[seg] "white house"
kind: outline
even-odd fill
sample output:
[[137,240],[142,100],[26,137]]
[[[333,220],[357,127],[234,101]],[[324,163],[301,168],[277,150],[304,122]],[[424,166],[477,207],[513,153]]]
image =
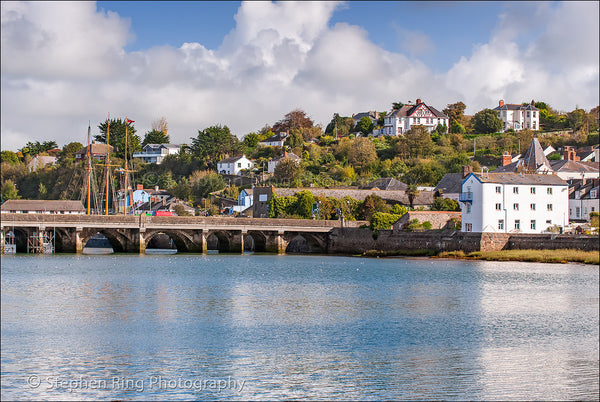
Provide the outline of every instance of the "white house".
[[133,154],[133,157],[142,159],[146,163],[150,163],[161,164],[165,157],[169,155],[175,155],[179,154],[182,145],[174,144],[147,144],[142,148],[142,152],[136,153]]
[[223,159],[217,163],[217,169],[219,174],[239,175],[242,170],[247,170],[253,168],[254,164],[251,160],[247,159],[245,155],[235,157],[230,157]]
[[290,158],[300,164],[301,158],[296,155],[292,153],[288,153],[287,151],[283,151],[285,152],[280,156],[269,161],[268,164],[268,173],[274,173],[274,171],[279,162],[285,158]]
[[421,99],[416,99],[416,105],[404,105],[399,109],[395,109],[384,117],[384,126],[380,133],[384,135],[400,135],[410,130],[413,125],[422,125],[426,127],[430,133],[440,124],[449,127],[449,117],[431,106],[427,106]]
[[569,224],[568,214],[569,196],[568,183],[553,174],[485,173],[470,173],[463,181],[459,198],[462,212],[462,232],[533,233],[542,233],[548,228],[554,226],[565,227]]
[[51,166],[56,164],[57,157],[53,156],[49,156],[35,155],[27,165],[27,167],[30,172],[34,172],[45,167],[49,165]]
[[517,131],[525,129],[538,130],[539,128],[539,110],[534,105],[534,101],[527,105],[511,104],[505,104],[503,100],[499,100],[499,105],[492,110],[497,111],[499,117],[503,123],[502,131],[510,129]]
[[276,146],[283,147],[285,141],[289,136],[289,132],[280,132],[264,140],[259,142],[259,145],[264,146]]
[[598,178],[591,180],[572,180],[569,189],[569,219],[577,221],[590,221],[590,213],[600,211],[600,192],[599,179]]
[[233,206],[231,209],[232,212],[242,212],[252,207],[253,203],[253,189],[243,189],[240,193],[238,197],[238,205]]

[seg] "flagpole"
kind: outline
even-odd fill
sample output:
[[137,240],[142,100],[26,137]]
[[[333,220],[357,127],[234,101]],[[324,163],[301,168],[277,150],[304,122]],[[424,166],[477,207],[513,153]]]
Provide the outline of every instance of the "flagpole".
[[128,184],[127,180],[128,176],[127,157],[127,132],[129,119],[128,119],[126,115],[125,124],[126,122],[125,129],[125,170],[124,191],[124,215],[126,215],[127,211],[127,200]]
[[90,150],[91,144],[90,145],[91,139],[91,122],[90,120],[88,127],[88,147],[87,152],[88,160],[88,164],[87,191],[87,215],[90,215],[90,203],[91,181],[91,148]]

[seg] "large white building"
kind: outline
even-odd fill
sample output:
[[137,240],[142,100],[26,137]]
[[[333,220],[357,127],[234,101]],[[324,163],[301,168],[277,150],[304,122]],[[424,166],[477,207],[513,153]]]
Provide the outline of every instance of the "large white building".
[[384,117],[384,126],[380,132],[383,135],[401,135],[410,130],[413,125],[422,125],[426,127],[430,133],[440,124],[449,127],[449,117],[443,113],[432,107],[427,105],[418,98],[415,105],[404,105],[399,109],[395,109]]
[[217,167],[218,173],[222,174],[235,175],[239,175],[242,170],[247,170],[251,169],[255,164],[244,155],[236,157],[229,157],[222,160],[217,163]]
[[147,144],[142,148],[142,152],[136,153],[133,154],[133,157],[142,159],[146,163],[150,163],[161,164],[165,157],[169,155],[175,155],[179,154],[182,145],[174,144]]
[[503,123],[502,131],[510,129],[517,131],[525,129],[538,130],[539,128],[539,109],[535,108],[533,100],[529,105],[509,104],[505,104],[503,100],[499,100],[499,106],[493,109],[493,110],[498,112],[499,117]]
[[553,174],[485,173],[470,173],[463,181],[459,198],[462,212],[462,232],[530,233],[541,233],[554,226],[565,227],[569,222],[569,196],[568,183]]

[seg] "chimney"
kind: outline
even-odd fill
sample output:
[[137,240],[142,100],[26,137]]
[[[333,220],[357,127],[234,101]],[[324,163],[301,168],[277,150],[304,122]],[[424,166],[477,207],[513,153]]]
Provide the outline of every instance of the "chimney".
[[288,156],[287,152],[288,151],[284,149],[283,156],[286,157]]
[[502,156],[502,166],[505,166],[511,163],[511,154],[507,151],[505,151]]
[[139,190],[143,190],[143,184],[137,184],[136,189]]
[[533,99],[531,102],[532,107],[533,106],[535,106],[535,103]]
[[563,154],[563,159],[566,160],[579,161],[580,159],[580,157],[576,155],[575,149],[573,147],[569,146],[565,146]]
[[421,99],[417,98],[416,103],[417,105],[421,103]]
[[159,186],[157,184],[155,187],[155,191],[158,191],[159,190]]
[[504,105],[504,100],[500,100],[499,103],[499,107],[505,106]]
[[465,178],[471,173],[473,172],[472,166],[471,165],[467,165],[462,167],[462,177]]

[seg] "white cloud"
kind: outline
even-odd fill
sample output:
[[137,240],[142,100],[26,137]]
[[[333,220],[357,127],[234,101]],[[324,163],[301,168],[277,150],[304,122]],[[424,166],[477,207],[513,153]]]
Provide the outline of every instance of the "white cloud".
[[[227,125],[239,136],[273,123],[295,108],[302,108],[318,123],[327,124],[334,112],[347,115],[366,110],[387,110],[392,102],[422,99],[439,109],[459,100],[466,103],[471,113],[497,104],[498,99],[514,102],[543,99],[558,109],[573,110],[575,103],[588,109],[598,103],[598,37],[597,2],[574,5],[565,2],[551,8],[545,3],[528,4],[527,8],[542,21],[532,29],[527,19],[517,18],[522,9],[507,6],[491,41],[474,47],[472,54],[463,56],[448,73],[434,74],[425,64],[401,54],[389,52],[371,42],[365,29],[344,23],[328,26],[332,14],[343,5],[333,2],[243,2],[235,16],[237,26],[225,37],[221,48],[209,50],[199,43],[184,43],[178,48],[167,46],[155,47],[142,52],[126,53],[123,49],[131,35],[130,21],[110,12],[98,11],[92,2],[28,3],[2,2],[2,29],[1,132],[3,149],[18,149],[28,141],[56,140],[60,144],[85,140],[89,119],[94,128],[108,116],[133,118],[139,135],[150,129],[151,122],[162,116],[167,117],[173,142],[188,142],[199,130],[214,124]],[[434,47],[425,34],[411,33],[413,44],[422,44],[412,50],[411,58],[421,50]],[[573,37],[586,39],[572,44]]]

